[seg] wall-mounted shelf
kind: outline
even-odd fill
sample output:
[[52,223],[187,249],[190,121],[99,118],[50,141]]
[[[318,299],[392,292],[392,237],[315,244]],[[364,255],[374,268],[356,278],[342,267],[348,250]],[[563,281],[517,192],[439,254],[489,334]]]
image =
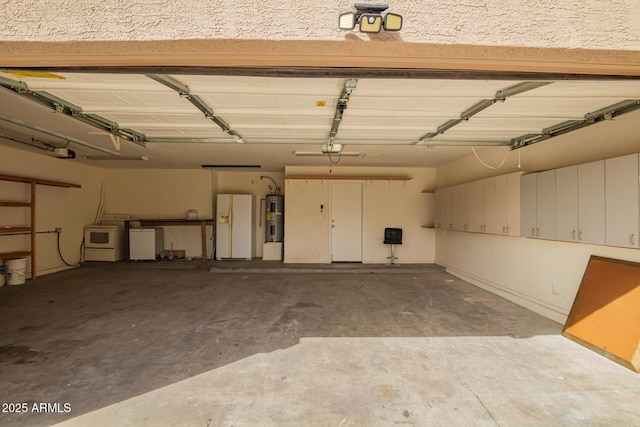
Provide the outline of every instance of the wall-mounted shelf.
[[0,201],[0,206],[9,207],[30,207],[32,203],[28,202],[24,202],[4,201]]
[[0,181],[8,181],[26,183],[31,183],[39,185],[54,186],[58,187],[73,188],[81,188],[81,185],[57,181],[47,180],[36,178],[21,177],[15,176],[4,175],[0,175]]
[[41,185],[68,188],[81,188],[81,185],[77,184],[34,178],[5,175],[0,175],[0,181],[6,181],[26,184],[30,184],[30,201],[0,201],[0,207],[30,208],[30,221],[29,226],[15,226],[11,227],[5,226],[0,226],[0,235],[16,234],[22,233],[30,235],[30,250],[26,251],[17,251],[0,253],[0,259],[4,260],[31,256],[31,278],[36,280],[36,234],[35,230],[36,216],[36,185]]
[[31,233],[32,229],[31,227],[4,227],[0,228],[0,234],[4,234],[23,233]]

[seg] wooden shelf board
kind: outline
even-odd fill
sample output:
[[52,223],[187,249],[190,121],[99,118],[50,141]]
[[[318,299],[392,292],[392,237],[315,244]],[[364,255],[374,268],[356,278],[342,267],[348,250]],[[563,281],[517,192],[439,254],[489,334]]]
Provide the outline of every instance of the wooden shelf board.
[[0,175],[0,181],[8,181],[26,183],[34,183],[38,185],[54,186],[58,187],[73,188],[81,188],[81,185],[77,184],[42,179],[25,177],[14,176],[6,175]]
[[294,175],[285,177],[285,179],[297,179],[302,180],[309,179],[332,180],[373,180],[396,181],[407,181],[412,179],[412,177],[402,176],[315,176],[317,175],[303,176]]
[[28,202],[8,201],[0,201],[0,206],[11,207],[30,207],[32,203]]
[[16,252],[0,253],[0,259],[4,260],[9,259],[20,258],[24,257],[31,256],[31,252],[27,251],[18,251]]
[[0,234],[17,233],[31,233],[32,229],[31,227],[3,227],[1,228],[0,229]]

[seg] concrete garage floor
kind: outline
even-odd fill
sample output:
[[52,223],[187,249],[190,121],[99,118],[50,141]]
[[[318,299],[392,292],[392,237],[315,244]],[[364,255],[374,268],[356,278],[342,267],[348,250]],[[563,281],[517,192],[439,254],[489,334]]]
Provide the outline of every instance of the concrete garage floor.
[[[487,425],[640,425],[640,376],[560,336],[562,326],[447,274],[440,266],[374,266],[366,265],[296,266],[259,262],[173,263],[85,263],[79,268],[45,276],[18,286],[0,288],[0,387],[2,407],[0,426],[42,426],[61,422],[65,426],[151,426],[336,425]],[[15,403],[27,403],[26,413],[15,413]]]

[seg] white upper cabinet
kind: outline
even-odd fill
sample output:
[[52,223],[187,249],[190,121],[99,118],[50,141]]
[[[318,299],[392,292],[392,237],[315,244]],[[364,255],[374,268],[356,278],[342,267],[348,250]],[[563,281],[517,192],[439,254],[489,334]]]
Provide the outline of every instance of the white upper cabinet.
[[591,162],[593,163],[582,164],[578,166],[578,220],[579,226],[578,237],[578,241],[582,243],[605,245],[605,161]]
[[556,203],[555,207],[556,211],[556,239],[561,241],[574,242],[578,241],[578,166],[571,166],[556,170]]
[[443,203],[442,190],[437,190],[435,193],[435,209],[434,228],[438,229],[442,228],[442,220],[443,216],[442,213]]
[[518,236],[520,227],[520,180],[521,172],[494,177],[468,183],[457,185],[436,190],[436,228],[451,230]]
[[492,234],[502,234],[502,229],[503,225],[506,221],[507,208],[506,207],[506,176],[497,176],[497,177],[486,179],[481,181],[484,187],[485,204],[485,215],[484,213],[485,223],[483,229],[484,232]]
[[536,207],[537,203],[537,174],[528,174],[521,177],[520,185],[520,200],[521,222],[520,234],[524,237],[536,237],[537,217]]
[[536,190],[536,237],[543,239],[555,239],[556,235],[555,230],[555,179],[555,170],[551,170],[537,173]]
[[507,215],[506,216],[506,226],[503,232],[504,234],[512,236],[520,236],[520,178],[523,174],[521,172],[517,172],[507,175],[506,176],[506,203],[505,201]]
[[452,229],[458,231],[466,231],[467,223],[467,201],[466,197],[467,191],[467,187],[464,183],[463,185],[458,185],[451,187],[452,207]]
[[520,234],[524,237],[547,239],[555,239],[555,228],[556,182],[555,169],[538,173],[523,175],[520,179],[520,207],[521,225]]
[[485,188],[484,181],[476,181],[464,185],[466,188],[466,193],[467,205],[466,203],[467,221],[465,231],[478,232],[484,232],[485,226]]
[[635,154],[627,156],[605,160],[606,205],[606,245],[639,248],[640,220],[639,201],[639,184],[640,180],[639,167],[639,154]]
[[436,210],[435,227],[439,229],[449,229],[451,209],[450,204],[450,188],[442,188],[435,191],[435,196]]
[[640,153],[625,156],[535,173],[525,174],[518,172],[440,189],[436,192],[437,214],[437,227],[452,230],[516,236],[599,245],[640,248]]

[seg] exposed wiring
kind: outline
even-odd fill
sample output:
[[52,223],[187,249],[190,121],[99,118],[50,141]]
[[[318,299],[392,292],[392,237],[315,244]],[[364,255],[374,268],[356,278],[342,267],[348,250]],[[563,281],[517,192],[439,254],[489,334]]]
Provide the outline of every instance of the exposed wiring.
[[[274,179],[268,176],[260,176],[260,179],[268,179],[272,181],[275,187],[275,195],[279,195],[279,193],[281,189],[277,184]],[[273,191],[270,186],[270,193],[274,192]]]
[[101,223],[103,212],[104,214],[104,202],[105,198],[104,191],[104,182],[102,182],[101,185],[100,197],[98,209],[96,213],[96,216],[94,220],[94,225],[98,225]]
[[340,163],[341,159],[342,150],[340,150],[340,152],[338,154],[338,158],[335,162],[332,157],[332,153],[330,152],[327,153],[331,164],[336,165]]
[[76,267],[80,266],[82,258],[82,251],[84,246],[85,240],[84,242],[84,238],[80,246],[80,254],[78,262],[75,264],[68,263],[64,258],[61,252],[60,243],[60,234],[62,234],[58,232],[57,235],[57,245],[58,253],[60,258],[64,263],[65,264],[70,267]]
[[495,167],[487,164],[480,159],[474,147],[471,147],[472,150],[477,160],[484,166],[490,169],[496,170],[497,169],[501,168],[504,164],[507,158],[508,154],[507,152],[507,154],[499,165]]

